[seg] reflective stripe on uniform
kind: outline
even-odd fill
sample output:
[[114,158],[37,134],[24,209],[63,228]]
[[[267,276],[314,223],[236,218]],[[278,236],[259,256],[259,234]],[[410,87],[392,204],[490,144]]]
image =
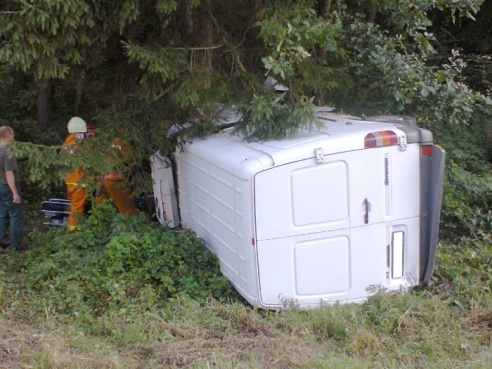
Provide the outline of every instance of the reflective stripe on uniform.
[[66,185],[70,185],[84,188],[88,186],[85,184],[81,184],[80,187],[78,183],[74,183],[66,182]]

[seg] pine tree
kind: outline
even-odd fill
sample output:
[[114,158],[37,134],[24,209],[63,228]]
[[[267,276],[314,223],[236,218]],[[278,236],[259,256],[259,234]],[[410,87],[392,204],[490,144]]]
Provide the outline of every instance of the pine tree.
[[[122,129],[133,139],[137,156],[143,164],[155,150],[173,151],[176,140],[165,135],[173,124],[189,127],[182,133],[189,137],[204,135],[218,129],[211,123],[220,106],[233,106],[242,112],[243,118],[236,128],[250,139],[264,139],[289,135],[300,127],[315,124],[311,107],[315,104],[333,106],[340,111],[359,114],[399,113],[418,116],[423,123],[441,122],[458,123],[470,119],[477,106],[489,101],[486,97],[471,90],[463,78],[464,63],[458,51],[436,54],[437,39],[432,33],[431,13],[444,12],[455,21],[476,15],[483,0],[464,0],[449,2],[430,0],[387,0],[362,2],[353,0],[121,0],[4,0],[0,6],[0,92],[8,98],[2,109],[17,120],[34,115],[33,107],[37,106],[38,123],[63,127],[70,115],[79,114],[97,123],[102,135]],[[289,90],[281,93],[263,87],[268,76]],[[100,164],[93,157],[91,166]]]

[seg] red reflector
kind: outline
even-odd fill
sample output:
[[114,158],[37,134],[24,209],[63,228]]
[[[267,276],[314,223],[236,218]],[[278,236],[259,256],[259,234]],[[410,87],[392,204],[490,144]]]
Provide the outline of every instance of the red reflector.
[[425,156],[431,156],[433,151],[432,146],[428,145],[424,146],[422,146],[422,155]]
[[255,240],[253,237],[251,240],[252,245],[254,246],[255,244]]
[[392,131],[378,131],[367,134],[364,140],[364,144],[365,148],[370,148],[388,146],[393,145],[398,143],[397,135]]

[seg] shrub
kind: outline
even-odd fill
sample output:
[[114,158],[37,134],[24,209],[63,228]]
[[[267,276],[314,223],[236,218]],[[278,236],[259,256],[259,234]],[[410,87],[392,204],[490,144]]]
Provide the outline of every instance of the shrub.
[[78,314],[82,312],[100,314],[109,309],[119,310],[145,301],[144,305],[150,308],[180,294],[185,294],[199,301],[212,297],[223,301],[233,292],[225,277],[220,275],[219,266],[216,256],[208,252],[201,241],[190,230],[175,230],[163,227],[142,215],[127,217],[116,213],[110,201],[95,207],[86,221],[81,221],[81,230],[71,233],[58,229],[50,229],[31,236],[39,242],[37,248],[32,250],[24,263],[26,288],[28,292],[44,298],[40,303],[59,313],[71,313]]

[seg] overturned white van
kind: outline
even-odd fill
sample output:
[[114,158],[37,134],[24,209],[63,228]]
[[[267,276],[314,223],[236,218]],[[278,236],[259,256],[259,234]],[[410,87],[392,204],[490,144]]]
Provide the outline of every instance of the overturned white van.
[[441,206],[444,169],[444,150],[433,144],[432,132],[418,127],[413,119],[404,117],[376,117],[365,119],[335,114],[318,109],[316,114],[323,124],[322,128],[302,129],[294,137],[263,142],[247,142],[230,128],[202,139],[197,139],[176,150],[174,156],[178,195],[172,195],[171,168],[156,156],[152,159],[155,195],[159,218],[163,224],[178,225],[178,212],[172,198],[177,198],[182,226],[192,229],[219,258],[221,271],[248,302],[257,307],[273,309],[294,304],[302,308],[311,308],[326,304],[360,302],[365,300],[376,287],[391,290],[400,290],[421,285],[429,281],[433,272]]

